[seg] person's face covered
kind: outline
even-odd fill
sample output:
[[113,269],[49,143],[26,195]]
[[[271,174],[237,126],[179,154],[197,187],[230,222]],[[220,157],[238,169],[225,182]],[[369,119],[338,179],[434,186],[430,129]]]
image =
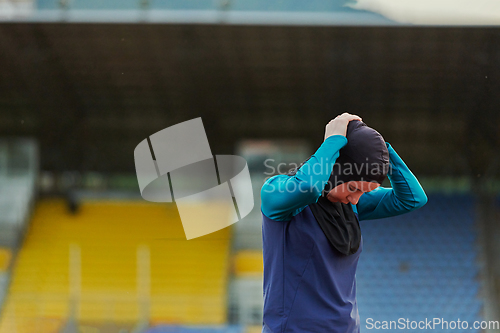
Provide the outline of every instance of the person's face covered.
[[359,181],[350,181],[339,185],[335,187],[328,193],[327,197],[329,201],[334,202],[341,202],[345,204],[351,203],[352,204],[357,204],[362,194],[369,192],[375,189],[381,185],[375,182]]

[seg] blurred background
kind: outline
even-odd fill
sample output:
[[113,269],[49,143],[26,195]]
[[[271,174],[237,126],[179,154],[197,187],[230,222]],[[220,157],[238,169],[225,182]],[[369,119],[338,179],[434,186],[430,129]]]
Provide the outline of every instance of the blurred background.
[[[429,195],[428,205],[409,215],[361,223],[365,244],[357,275],[358,297],[362,331],[367,333],[366,320],[431,319],[478,321],[500,321],[500,96],[500,28],[480,25],[481,20],[445,21],[426,25],[346,5],[340,0],[287,1],[277,0],[0,0],[0,333],[154,333],[252,333],[262,331],[262,258],[260,188],[266,178],[311,155],[322,143],[325,124],[343,111],[360,115],[366,124],[378,130],[408,165]],[[253,212],[238,223],[204,237],[186,241],[175,203],[149,203],[141,198],[134,167],[134,147],[148,136],[165,128],[201,116],[213,153],[245,156],[251,172],[255,201]],[[437,331],[498,332],[498,328],[453,329]]]

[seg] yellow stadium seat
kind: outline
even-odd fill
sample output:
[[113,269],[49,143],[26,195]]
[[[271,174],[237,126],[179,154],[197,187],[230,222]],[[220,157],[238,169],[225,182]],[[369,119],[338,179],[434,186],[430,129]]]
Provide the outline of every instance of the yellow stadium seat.
[[252,276],[261,277],[263,273],[263,258],[262,251],[254,250],[242,250],[235,254],[233,261],[233,266],[234,274],[238,277],[244,277]]
[[248,333],[261,333],[262,331],[262,326],[247,326],[245,332]]
[[[229,274],[229,257],[231,230],[227,228],[187,242],[175,204],[154,204],[140,201],[114,202],[83,202],[78,215],[68,214],[64,201],[56,200],[42,200],[37,206],[28,232],[14,264],[11,283],[0,322],[0,333],[21,333],[46,332],[41,329],[32,330],[33,325],[47,327],[47,331],[56,332],[70,314],[75,313],[79,323],[120,322],[132,324],[143,318],[145,312],[152,323],[198,324],[223,324],[226,320],[227,285]],[[0,250],[0,265],[6,259]]]

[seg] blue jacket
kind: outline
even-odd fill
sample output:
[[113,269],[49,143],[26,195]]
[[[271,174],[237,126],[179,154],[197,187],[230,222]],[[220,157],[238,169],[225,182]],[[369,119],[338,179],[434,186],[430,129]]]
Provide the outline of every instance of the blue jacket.
[[[294,176],[278,175],[269,178],[263,185],[261,191],[261,199],[264,270],[264,301],[263,332],[268,333],[298,332],[303,333],[356,333],[360,331],[360,323],[356,300],[356,288],[355,275],[359,256],[362,250],[362,241],[357,252],[349,256],[344,256],[337,252],[329,242],[313,215],[308,205],[317,201],[328,180],[334,164],[339,155],[339,151],[347,142],[347,137],[335,135],[326,139],[312,157],[306,162],[309,166],[298,170]],[[379,187],[372,191],[364,193],[353,208],[358,220],[378,219],[403,214],[421,207],[427,202],[427,196],[416,178],[387,141],[391,167],[388,177],[392,187]]]

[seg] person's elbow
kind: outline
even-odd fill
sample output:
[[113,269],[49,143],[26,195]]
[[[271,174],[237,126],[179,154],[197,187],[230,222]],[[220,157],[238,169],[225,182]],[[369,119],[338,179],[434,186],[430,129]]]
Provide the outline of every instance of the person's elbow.
[[421,208],[422,207],[428,202],[428,198],[424,190],[423,189],[417,193],[415,197],[415,209]]
[[412,211],[421,208],[427,203],[428,199],[428,198],[425,192],[421,187],[419,190],[413,192],[413,200],[410,202],[406,204],[407,208],[408,211]]

